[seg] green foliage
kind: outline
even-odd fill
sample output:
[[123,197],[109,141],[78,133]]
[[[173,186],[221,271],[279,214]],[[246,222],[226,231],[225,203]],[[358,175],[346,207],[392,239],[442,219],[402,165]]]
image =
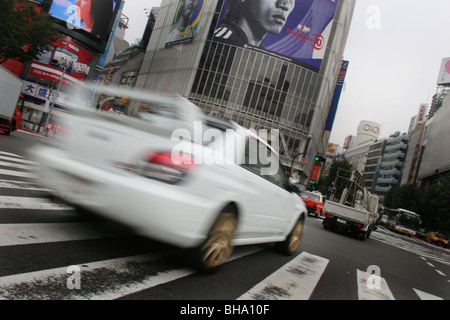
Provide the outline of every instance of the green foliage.
[[450,174],[437,180],[432,184],[420,190],[416,185],[405,185],[392,187],[387,194],[384,201],[384,206],[391,208],[402,208],[413,211],[421,215],[423,223],[427,229],[435,231],[450,231]]
[[43,52],[51,48],[53,42],[58,38],[59,33],[55,28],[51,19],[46,13],[40,14],[33,9],[34,7],[29,1],[23,0],[2,0],[2,4],[0,12],[0,63],[12,59],[24,62],[30,61]]

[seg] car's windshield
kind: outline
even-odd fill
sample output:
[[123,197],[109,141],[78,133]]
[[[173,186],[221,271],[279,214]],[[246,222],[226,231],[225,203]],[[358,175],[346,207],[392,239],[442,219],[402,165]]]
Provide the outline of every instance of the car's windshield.
[[302,195],[303,197],[313,200],[321,202],[320,201],[320,196],[316,194],[307,192],[303,192]]

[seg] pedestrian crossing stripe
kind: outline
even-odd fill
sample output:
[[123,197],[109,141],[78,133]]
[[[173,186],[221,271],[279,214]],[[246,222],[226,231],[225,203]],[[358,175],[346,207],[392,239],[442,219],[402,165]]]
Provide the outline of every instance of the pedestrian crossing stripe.
[[[73,266],[67,266],[0,277],[0,300],[61,300],[65,299],[78,300],[113,300],[183,278],[197,272],[193,268],[168,268],[164,270],[153,269],[152,266],[157,265],[163,260],[177,254],[176,250],[167,251],[98,261],[88,262]],[[327,266],[329,260],[303,251],[302,253],[261,282],[239,297],[238,300],[288,300],[305,300],[309,299]],[[395,300],[384,279],[380,277],[381,283],[380,289],[367,286],[370,274],[357,269],[358,289],[358,299],[363,300]],[[235,251],[229,261],[242,258],[263,250],[257,246],[244,246]],[[442,298],[417,289],[413,289],[419,298],[423,300],[442,300]],[[79,286],[74,288],[71,284],[73,270],[79,272]],[[102,279],[101,285],[92,279]],[[128,278],[134,279],[128,282]]]
[[306,252],[302,253],[264,280],[250,290],[239,298],[241,300],[308,300],[320,279],[328,264],[329,260],[318,256],[312,255]]
[[27,165],[15,163],[14,162],[2,161],[0,159],[0,166],[2,167],[6,167],[15,169],[26,170],[30,170],[34,169],[34,167]]
[[[262,299],[266,300],[285,299],[306,300],[310,298],[328,265],[329,259],[303,252],[238,298],[240,300]],[[41,243],[72,241],[121,236],[117,234],[117,230],[108,234],[107,229],[100,231],[94,224],[76,223],[70,223],[64,224],[56,223],[54,224],[0,224],[0,247]],[[68,277],[67,267],[0,277],[0,299],[44,299],[52,297],[46,295],[54,285],[64,285]],[[183,268],[158,272],[138,282],[105,284],[105,288],[88,290],[81,295],[76,292],[60,297],[66,299],[115,299],[190,275],[197,270]],[[380,299],[393,300],[394,298],[385,279],[357,269],[356,280],[359,300],[371,300]],[[69,206],[56,204],[46,199],[24,197],[0,196],[0,209],[66,210],[74,210]],[[21,156],[5,152],[0,152],[0,167],[7,167],[15,170],[0,169],[0,175],[14,176],[25,178],[35,178],[34,174],[26,171],[31,170],[36,163],[26,160]],[[79,265],[80,271],[88,273],[109,270],[114,274],[118,266],[123,269],[126,264],[137,262],[146,263],[154,260],[156,255],[163,253],[153,253],[148,255],[122,258]],[[7,180],[0,179],[0,188],[32,190],[40,190],[39,186],[30,182]],[[260,251],[261,247],[250,246],[237,248],[229,261]],[[393,245],[400,242],[402,238],[388,239],[389,235],[374,231],[371,238]],[[442,298],[417,289],[413,289],[419,298],[423,300],[442,300]],[[410,245],[407,249],[435,260],[436,257],[425,254],[418,246]],[[378,285],[374,287],[367,286],[374,280]],[[39,286],[33,287],[29,286],[38,282]],[[119,276],[115,281],[122,281]],[[406,249],[404,245],[398,247]]]
[[368,273],[363,271],[357,270],[358,296],[359,300],[395,300],[393,295],[389,288],[385,279],[378,275]]
[[0,175],[11,176],[15,177],[30,178],[35,178],[35,175],[32,173],[28,172],[14,171],[15,170],[0,169]]
[[0,247],[33,244],[58,242],[67,241],[73,241],[99,239],[106,238],[113,238],[129,236],[130,234],[126,232],[121,232],[107,223],[38,223],[24,224],[0,224]]
[[[18,300],[61,300],[65,299],[82,300],[113,300],[191,275],[197,271],[195,269],[187,268],[170,269],[163,271],[152,271],[152,265],[158,264],[158,260],[166,259],[177,251],[162,252],[84,263],[77,266],[80,271],[80,290],[70,290],[66,288],[71,275],[67,272],[71,266],[56,268],[0,277],[0,299]],[[263,250],[257,246],[246,246],[230,257],[229,262]],[[124,284],[125,277],[119,275],[126,275],[135,274],[137,269],[141,269],[140,278]],[[97,281],[89,281],[89,279],[104,279],[100,287]]]
[[15,163],[19,163],[31,165],[36,165],[38,164],[34,161],[26,160],[21,157],[17,155],[11,155],[13,154],[5,155],[1,155],[0,153],[0,160],[5,161],[9,161]]
[[44,188],[41,187],[41,186],[31,182],[12,180],[8,180],[0,179],[0,188],[13,189],[27,190],[38,191],[48,191],[48,189]]
[[12,153],[3,151],[0,151],[0,156],[8,156],[18,158],[23,158],[23,157],[17,154]]
[[40,210],[73,210],[73,207],[66,205],[62,204],[58,204],[44,198],[24,197],[0,196],[0,209],[17,209]]

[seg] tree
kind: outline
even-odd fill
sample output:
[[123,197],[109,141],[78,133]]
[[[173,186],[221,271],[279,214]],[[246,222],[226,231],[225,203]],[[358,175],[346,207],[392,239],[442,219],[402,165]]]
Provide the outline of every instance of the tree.
[[54,23],[48,15],[43,13],[41,14],[34,10],[34,6],[27,0],[2,0],[2,4],[0,12],[0,64],[9,59],[17,60],[24,63],[32,60],[42,53],[50,49],[54,41],[58,40],[59,31],[54,27]]
[[421,189],[414,185],[393,186],[386,195],[384,201],[384,206],[390,208],[401,208],[413,211],[420,215],[424,225],[427,229],[446,232],[450,232],[450,174],[436,180],[433,184]]

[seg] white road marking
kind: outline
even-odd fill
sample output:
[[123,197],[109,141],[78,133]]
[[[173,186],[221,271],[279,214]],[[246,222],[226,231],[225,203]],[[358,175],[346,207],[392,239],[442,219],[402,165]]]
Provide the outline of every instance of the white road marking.
[[35,168],[32,166],[26,165],[14,163],[12,162],[0,161],[0,166],[5,167],[6,167],[23,170],[32,170]]
[[97,223],[36,223],[34,224],[0,224],[0,247],[7,246],[44,243],[81,240],[108,238],[126,236],[121,232],[112,228],[108,228],[108,224]]
[[444,276],[445,278],[446,274],[445,273],[437,269],[435,269],[436,272],[442,276]]
[[320,279],[328,264],[329,260],[303,251],[302,253],[247,292],[237,299],[242,300],[308,300]]
[[[196,272],[196,270],[188,268],[161,270],[161,260],[177,252],[163,252],[92,262],[76,265],[79,269],[79,289],[68,289],[68,283],[73,281],[73,273],[69,273],[69,266],[26,273],[0,277],[0,300],[61,300],[65,299],[78,300],[111,300],[148,289],[161,284],[185,277]],[[262,250],[259,246],[247,246],[238,248],[229,261],[235,260]]]
[[5,160],[11,162],[26,164],[31,165],[35,165],[35,167],[38,163],[37,162],[23,159],[23,157],[18,158],[18,156],[17,155],[13,156],[9,155],[0,155],[0,160]]
[[385,279],[379,276],[372,274],[370,274],[364,271],[357,270],[358,296],[359,300],[395,300],[394,296],[390,290]]
[[23,157],[17,154],[7,152],[3,151],[0,151],[0,155],[12,157],[19,158],[23,158]]
[[18,197],[4,196],[0,196],[0,209],[20,209],[43,210],[73,210],[73,207],[68,206],[68,205],[52,203],[52,202],[46,199],[42,198]]
[[389,234],[385,233],[385,230],[379,228],[379,231],[372,232],[370,238],[387,244],[407,251],[419,255],[425,262],[425,258],[433,260],[450,266],[450,260],[443,254],[445,253],[440,254],[435,251],[417,244],[405,240],[403,235],[396,235],[393,237]]
[[42,191],[47,191],[48,189],[43,188],[36,184],[29,182],[10,180],[8,180],[0,179],[0,188],[15,189],[25,190]]
[[0,175],[12,176],[16,177],[29,178],[35,178],[35,174],[27,172],[16,171],[12,170],[0,169]]
[[443,300],[443,299],[437,296],[421,291],[417,289],[414,289],[414,290],[418,296],[419,296],[421,300]]

